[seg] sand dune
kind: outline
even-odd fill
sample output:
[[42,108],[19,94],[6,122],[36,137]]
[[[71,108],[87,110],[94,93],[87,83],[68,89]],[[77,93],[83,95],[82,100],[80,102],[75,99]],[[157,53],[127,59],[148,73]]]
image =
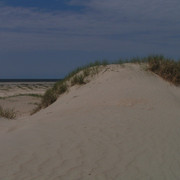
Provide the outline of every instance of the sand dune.
[[12,109],[15,111],[17,119],[18,118],[28,116],[32,113],[33,109],[35,109],[40,102],[41,100],[41,98],[37,96],[43,95],[47,89],[51,88],[54,84],[56,82],[0,82],[0,106],[1,106],[6,109]]
[[172,85],[154,74],[144,70],[141,66],[130,64],[124,67],[117,65],[111,65],[106,67],[86,85],[72,87],[69,92],[61,96],[54,104],[34,115],[26,118],[13,121],[0,120],[0,179],[5,180],[166,180],[170,180],[180,179],[180,143],[179,139],[180,135],[180,88]]

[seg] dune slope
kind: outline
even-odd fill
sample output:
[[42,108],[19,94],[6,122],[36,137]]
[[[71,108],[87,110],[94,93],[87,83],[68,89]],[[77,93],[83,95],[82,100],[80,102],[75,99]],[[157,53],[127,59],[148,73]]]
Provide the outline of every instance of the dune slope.
[[174,86],[155,75],[149,72],[145,71],[138,65],[129,64],[124,67],[117,65],[112,65],[108,66],[89,83],[80,87],[76,86],[70,89],[68,93],[63,95],[52,105],[38,113],[28,118],[15,121],[0,120],[0,179],[7,180],[112,180],[149,180],[180,179],[180,143],[179,139],[180,135],[180,88]]

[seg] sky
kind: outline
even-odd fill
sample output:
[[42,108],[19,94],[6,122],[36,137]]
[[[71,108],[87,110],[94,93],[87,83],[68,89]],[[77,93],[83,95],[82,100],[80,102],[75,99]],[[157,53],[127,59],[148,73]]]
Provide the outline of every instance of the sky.
[[96,60],[100,60],[107,59],[111,61],[117,60],[121,58],[141,57],[153,54],[163,54],[164,56],[180,60],[180,0],[0,0],[0,78],[61,78],[74,68]]

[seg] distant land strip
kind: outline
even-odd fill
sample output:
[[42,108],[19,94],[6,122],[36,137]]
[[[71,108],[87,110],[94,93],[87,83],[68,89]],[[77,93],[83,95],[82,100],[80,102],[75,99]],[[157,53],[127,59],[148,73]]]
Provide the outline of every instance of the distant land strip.
[[0,82],[56,82],[62,79],[0,79]]

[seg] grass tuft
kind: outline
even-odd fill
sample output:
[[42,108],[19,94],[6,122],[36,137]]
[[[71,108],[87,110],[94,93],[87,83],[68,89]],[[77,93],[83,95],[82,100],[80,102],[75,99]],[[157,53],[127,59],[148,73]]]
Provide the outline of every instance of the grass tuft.
[[[41,109],[46,107],[55,102],[59,96],[60,95],[68,91],[69,87],[77,84],[78,85],[82,85],[86,83],[85,80],[85,78],[91,75],[92,76],[98,73],[99,72],[98,68],[100,67],[98,66],[104,66],[108,65],[108,61],[106,60],[102,60],[104,61],[96,61],[87,65],[83,66],[77,68],[71,72],[63,79],[58,82],[56,82],[52,88],[47,90],[43,96],[42,97],[41,103],[33,110],[32,114],[36,113],[37,112]],[[70,82],[70,85],[68,85],[69,83],[67,82]]]
[[5,109],[0,106],[0,117],[3,117],[9,119],[15,119],[16,117],[16,112],[12,109]]
[[163,78],[164,79],[176,85],[180,85],[180,62],[177,62],[171,59],[168,59],[163,56],[149,56],[148,58],[149,70],[157,74]]
[[84,77],[88,77],[90,74],[90,70],[91,69],[87,68],[83,70],[83,75]]
[[66,83],[62,83],[59,87],[59,91],[58,94],[62,94],[66,92],[68,89],[68,87]]
[[85,79],[84,75],[80,74],[81,75],[76,75],[72,78],[71,83],[72,87],[73,86],[77,84],[80,85],[85,84],[84,77]]
[[57,94],[54,89],[50,89],[46,91],[42,99],[42,103],[41,101],[42,104],[42,107],[46,107],[55,102],[57,98]]
[[[47,90],[42,98],[41,104],[33,111],[36,112],[43,108],[44,108],[55,102],[58,97],[62,94],[68,91],[69,87],[71,86],[78,85],[82,85],[86,83],[85,79],[89,76],[93,76],[99,73],[99,67],[108,65],[110,63],[106,60],[102,60],[104,61],[96,61],[85,66],[79,67],[73,71],[68,74],[65,78],[55,84],[51,89]],[[119,64],[123,66],[126,63],[138,63],[136,64],[146,63],[148,66],[147,70],[149,70],[159,75],[160,76],[176,85],[180,85],[180,62],[176,62],[172,60],[168,59],[167,59],[163,56],[155,55],[157,56],[153,56],[143,57],[144,58],[137,57],[129,59],[120,59],[117,61],[110,64]],[[69,84],[70,81],[70,86]]]

